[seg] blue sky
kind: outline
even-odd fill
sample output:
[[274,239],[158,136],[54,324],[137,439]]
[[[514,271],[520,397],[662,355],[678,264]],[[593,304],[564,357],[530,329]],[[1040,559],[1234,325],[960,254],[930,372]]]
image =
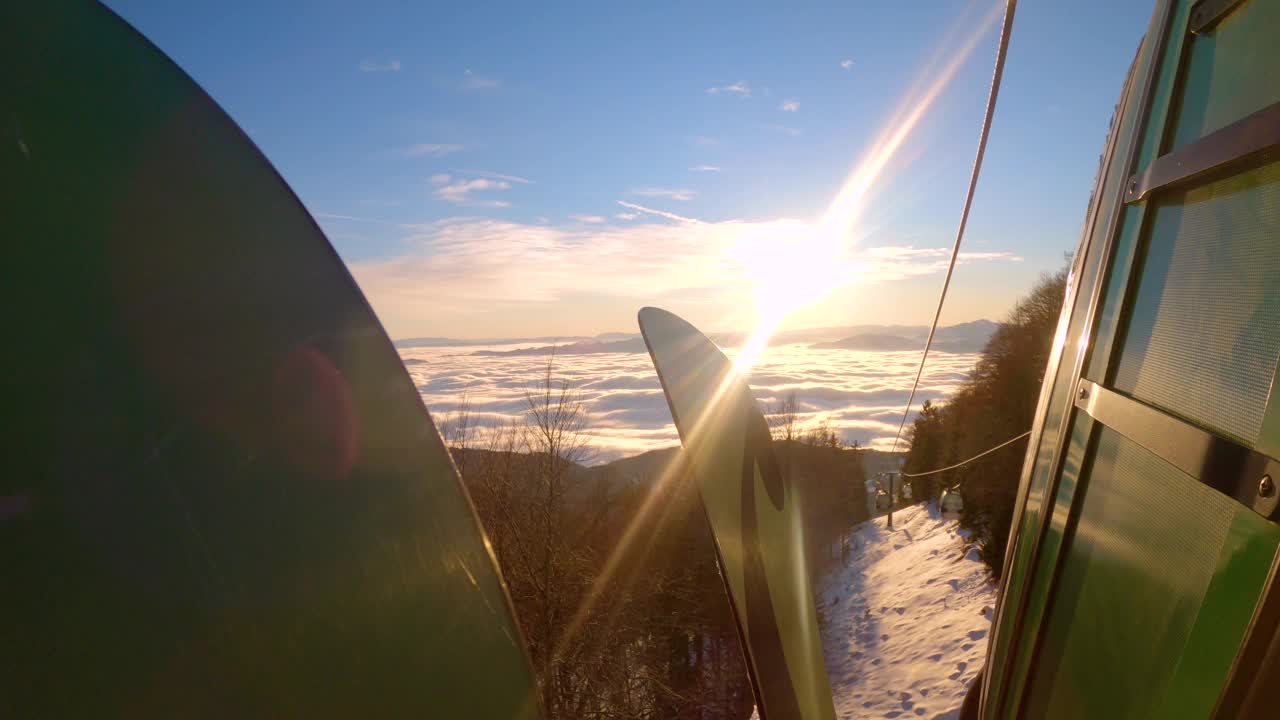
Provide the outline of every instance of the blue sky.
[[[763,308],[787,305],[786,326],[928,323],[962,202],[992,68],[999,19],[990,2],[799,4],[691,3],[467,4],[210,2],[174,3],[109,0],[110,5],[175,59],[245,128],[316,216],[394,336],[511,337],[634,331],[634,311],[647,303],[666,306],[708,329],[740,329],[758,321]],[[1063,253],[1074,249],[1112,108],[1151,11],[1149,2],[1022,3],[988,157],[945,322],[1001,317],[1040,273],[1061,267]],[[809,239],[850,176],[941,76],[947,80],[873,179],[855,217],[832,235],[836,244],[813,252]]]

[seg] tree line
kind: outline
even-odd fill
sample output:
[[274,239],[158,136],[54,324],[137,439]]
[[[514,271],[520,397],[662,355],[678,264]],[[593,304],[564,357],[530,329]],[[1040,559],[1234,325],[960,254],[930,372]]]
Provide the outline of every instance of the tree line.
[[[1065,291],[1066,269],[1042,277],[1028,294],[1016,303],[1008,318],[994,333],[966,381],[948,398],[941,403],[925,402],[908,433],[910,448],[903,468],[906,473],[921,472],[958,463],[1030,429]],[[961,468],[912,480],[915,498],[936,500],[944,489],[958,489],[964,504],[959,523],[972,531],[971,537],[994,578],[1000,578],[1027,441],[1021,440]]]

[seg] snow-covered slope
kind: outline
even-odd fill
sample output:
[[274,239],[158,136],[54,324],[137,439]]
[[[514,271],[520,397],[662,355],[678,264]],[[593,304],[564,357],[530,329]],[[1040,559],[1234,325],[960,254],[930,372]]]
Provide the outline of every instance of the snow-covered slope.
[[954,520],[944,520],[933,507],[918,505],[894,512],[894,530],[887,530],[884,517],[858,525],[850,535],[853,548],[846,565],[833,568],[818,583],[817,603],[821,614],[824,651],[839,718],[957,718],[964,695],[983,663],[996,593],[975,550],[964,551],[962,532]]

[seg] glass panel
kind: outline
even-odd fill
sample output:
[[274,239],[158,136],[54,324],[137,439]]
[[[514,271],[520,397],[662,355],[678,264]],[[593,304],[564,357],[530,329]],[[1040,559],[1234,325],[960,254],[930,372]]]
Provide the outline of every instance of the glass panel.
[[1217,569],[1207,591],[1193,630],[1162,708],[1155,717],[1209,717],[1216,697],[1201,688],[1221,687],[1227,680],[1229,661],[1239,648],[1280,540],[1280,529],[1249,510],[1239,506],[1235,511],[1235,516],[1219,557]]
[[1280,227],[1280,164],[1273,165],[1198,188],[1168,199],[1155,209],[1137,291],[1115,379],[1115,388],[1251,445],[1257,438],[1280,348],[1280,244],[1275,241]]
[[[1080,518],[1069,539],[1058,593],[1052,602],[1025,707],[1028,717],[1153,717],[1174,676],[1207,592],[1224,559],[1222,551],[1238,507],[1234,502],[1184,474],[1112,430],[1101,430],[1094,459],[1081,476],[1085,497]],[[1198,683],[1193,693],[1199,700],[1217,695],[1219,687]],[[1228,666],[1235,654],[1233,648],[1208,660],[1216,667]]]
[[[1111,264],[1105,289],[1105,296],[1098,309],[1098,322],[1094,330],[1095,346],[1091,351],[1084,376],[1102,383],[1109,366],[1120,318],[1120,308],[1126,293],[1133,255],[1147,209],[1145,203],[1132,206],[1117,202],[1111,208],[1111,213],[1120,213]],[[1175,40],[1165,43],[1158,76],[1156,80],[1146,127],[1140,129],[1138,153],[1133,168],[1145,168],[1156,156],[1164,119],[1170,109],[1183,43]],[[1169,27],[1180,38],[1180,28],[1185,28],[1192,3],[1184,0],[1169,11],[1174,14]],[[1129,114],[1130,122],[1136,122],[1142,110],[1135,105]],[[1115,172],[1126,173],[1132,170],[1121,162],[1112,166]],[[1100,224],[1098,232],[1105,232],[1106,224]]]
[[1275,72],[1274,59],[1275,28],[1280,27],[1280,3],[1255,1],[1245,3],[1226,17],[1212,32],[1197,36],[1191,41],[1183,81],[1184,90],[1170,150],[1188,144],[1210,133],[1280,100],[1280,74]]
[[1104,385],[1104,375],[1111,363],[1111,357],[1120,321],[1120,313],[1132,266],[1133,257],[1145,207],[1129,207],[1117,202],[1117,212],[1124,213],[1122,229],[1118,233],[1112,255],[1113,259],[1102,297],[1099,303],[1094,345],[1091,349],[1086,368],[1082,376]]

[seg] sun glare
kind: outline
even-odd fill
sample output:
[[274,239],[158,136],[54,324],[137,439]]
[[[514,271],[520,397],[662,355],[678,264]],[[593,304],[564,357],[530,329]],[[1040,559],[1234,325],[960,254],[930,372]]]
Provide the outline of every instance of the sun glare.
[[[908,93],[816,223],[793,222],[768,226],[769,233],[750,233],[738,238],[728,251],[729,257],[742,265],[753,288],[758,323],[734,360],[740,371],[752,367],[786,317],[797,310],[821,300],[837,288],[856,282],[858,275],[853,253],[859,219],[873,190],[903,144],[982,39],[1001,17],[1003,3],[994,3],[977,25],[966,23],[968,12],[947,36]],[[960,38],[955,37],[964,27],[970,31]]]

